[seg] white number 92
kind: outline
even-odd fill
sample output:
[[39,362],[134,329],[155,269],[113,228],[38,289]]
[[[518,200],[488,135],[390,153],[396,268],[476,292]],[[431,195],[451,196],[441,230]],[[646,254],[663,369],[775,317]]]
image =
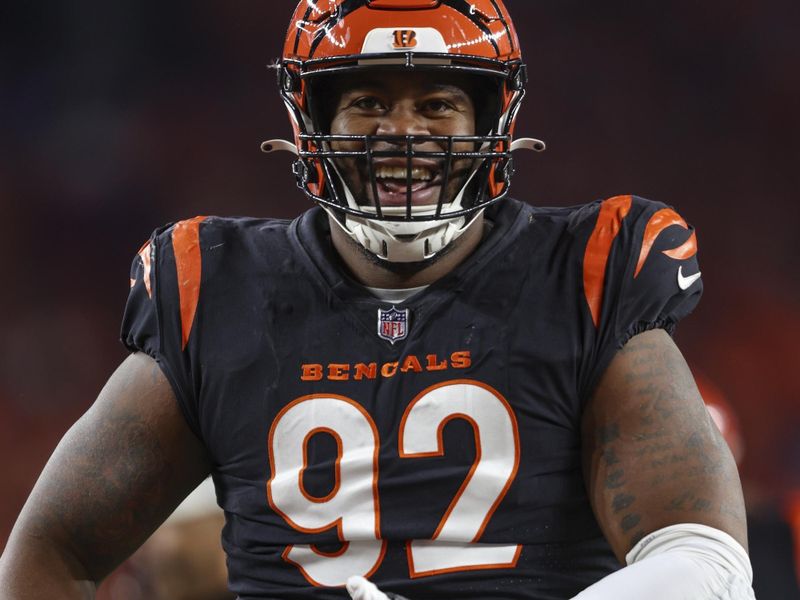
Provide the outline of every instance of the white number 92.
[[[304,396],[290,403],[275,418],[269,433],[269,454],[272,476],[266,485],[269,504],[294,529],[307,533],[318,533],[335,527],[342,546],[336,553],[323,552],[312,545],[289,545],[283,553],[283,558],[297,567],[312,585],[330,587],[343,586],[350,575],[369,577],[381,566],[387,543],[381,538],[378,481],[380,439],[376,425],[364,408],[351,399],[331,394]],[[508,402],[493,388],[473,380],[456,380],[430,387],[417,396],[408,406],[401,420],[398,453],[401,458],[443,456],[445,451],[442,436],[443,427],[453,419],[463,419],[472,426],[475,437],[476,456],[472,467],[429,540],[406,541],[410,578],[421,577],[452,571],[515,567],[521,550],[521,545],[477,543],[516,475],[520,459],[519,437],[516,418]],[[307,450],[311,437],[325,432],[335,439],[338,452],[334,469],[333,489],[324,497],[314,497],[304,488],[303,477],[308,464]]]

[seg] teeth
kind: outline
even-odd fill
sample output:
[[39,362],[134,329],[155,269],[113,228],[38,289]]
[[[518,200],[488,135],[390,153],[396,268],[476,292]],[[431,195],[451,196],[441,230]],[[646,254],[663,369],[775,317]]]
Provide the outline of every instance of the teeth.
[[[377,179],[389,179],[406,180],[407,176],[407,169],[402,167],[397,167],[387,166],[377,166],[375,175]],[[430,169],[422,167],[413,167],[411,173],[413,180],[424,181],[429,181],[433,179],[433,173]]]

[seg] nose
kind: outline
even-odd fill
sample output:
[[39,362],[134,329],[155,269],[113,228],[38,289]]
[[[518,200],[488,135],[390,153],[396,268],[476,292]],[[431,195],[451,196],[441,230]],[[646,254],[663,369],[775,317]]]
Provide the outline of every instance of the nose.
[[415,135],[429,135],[430,131],[426,119],[411,105],[395,105],[392,109],[383,115],[378,124],[376,135],[385,135],[389,136],[394,135],[400,136]]

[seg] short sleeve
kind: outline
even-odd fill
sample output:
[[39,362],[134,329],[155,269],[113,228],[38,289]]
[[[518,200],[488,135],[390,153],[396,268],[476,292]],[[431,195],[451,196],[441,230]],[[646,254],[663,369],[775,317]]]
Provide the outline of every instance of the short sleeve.
[[131,266],[130,279],[130,290],[124,313],[121,334],[121,341],[131,352],[144,352],[155,359],[159,358],[160,343],[159,326],[156,301],[154,295],[155,284],[153,271],[155,240],[151,239],[140,250],[134,258]]
[[174,254],[171,241],[173,228],[169,226],[155,232],[133,259],[130,275],[130,290],[122,321],[120,341],[132,352],[143,352],[154,359],[170,383],[187,422],[197,436],[201,438],[197,413],[191,363],[181,342],[181,323]]
[[618,350],[634,335],[653,328],[663,328],[673,335],[676,324],[694,309],[702,294],[703,287],[697,255],[698,249],[696,232],[674,209],[649,202],[633,225],[630,237],[625,245],[630,249],[625,256],[620,257],[617,273],[622,275],[620,281],[615,281],[614,274],[610,279],[611,287],[619,290],[615,308],[608,326],[612,327],[614,344]]
[[[677,323],[695,308],[702,294],[703,286],[698,259],[698,248],[696,232],[674,209],[662,204],[629,196],[615,198],[605,202],[601,207],[595,231],[602,226],[603,208],[610,214],[609,202],[613,202],[614,214],[606,225],[609,231],[608,252],[602,279],[602,290],[598,290],[598,300],[594,307],[595,345],[591,370],[585,382],[584,397],[591,393],[613,357],[634,335],[660,327],[673,336]],[[590,258],[592,239],[590,238],[586,257]]]

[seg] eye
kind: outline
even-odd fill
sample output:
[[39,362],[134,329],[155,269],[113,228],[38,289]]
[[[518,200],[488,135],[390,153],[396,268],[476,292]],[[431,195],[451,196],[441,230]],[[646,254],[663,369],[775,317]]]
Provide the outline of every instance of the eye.
[[431,99],[425,102],[424,107],[425,110],[434,113],[444,113],[455,110],[455,106],[450,102],[444,99],[438,98],[434,98],[436,99]]
[[385,106],[379,98],[371,96],[358,97],[353,103],[352,101],[351,106],[365,111],[376,111],[385,110]]

